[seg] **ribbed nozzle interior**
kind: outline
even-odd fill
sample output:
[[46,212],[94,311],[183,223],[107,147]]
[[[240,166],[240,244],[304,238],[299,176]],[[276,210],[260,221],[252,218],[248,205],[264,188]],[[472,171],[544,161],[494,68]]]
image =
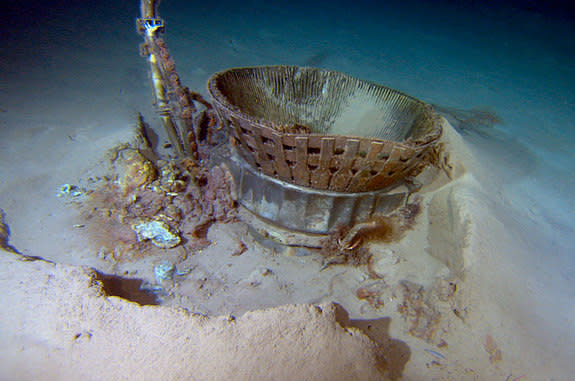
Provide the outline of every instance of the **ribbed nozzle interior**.
[[314,68],[291,66],[271,66],[267,67],[241,68],[228,70],[213,76],[211,92],[218,91],[217,97],[235,111],[257,119],[280,125],[300,125],[308,127],[311,133],[377,138],[390,141],[401,142],[410,137],[416,138],[429,132],[432,123],[428,123],[429,108],[423,102],[390,88],[351,77],[341,73]]

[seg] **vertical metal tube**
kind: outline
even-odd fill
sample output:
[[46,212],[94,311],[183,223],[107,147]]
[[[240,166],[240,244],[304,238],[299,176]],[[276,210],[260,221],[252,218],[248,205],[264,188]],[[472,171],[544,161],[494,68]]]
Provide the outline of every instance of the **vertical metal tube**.
[[156,34],[161,26],[161,24],[153,25],[145,19],[156,21],[158,1],[152,0],[141,0],[141,7],[142,25],[139,25],[140,30],[144,37],[146,45],[149,47],[146,51],[148,61],[150,66],[152,82],[155,96],[156,106],[168,137],[178,156],[183,156],[185,152],[183,144],[186,138],[178,133],[177,125],[173,118],[166,95],[166,86],[162,70],[160,66],[159,59],[154,52],[152,48]]
[[[148,61],[150,65],[152,81],[155,95],[157,109],[169,139],[174,148],[177,152],[178,156],[182,156],[184,152],[182,141],[185,137],[179,136],[176,124],[173,119],[166,95],[166,88],[161,69],[158,62],[158,58],[151,50],[148,57]],[[148,30],[146,34],[146,39],[151,42],[154,37],[155,39],[155,32]]]

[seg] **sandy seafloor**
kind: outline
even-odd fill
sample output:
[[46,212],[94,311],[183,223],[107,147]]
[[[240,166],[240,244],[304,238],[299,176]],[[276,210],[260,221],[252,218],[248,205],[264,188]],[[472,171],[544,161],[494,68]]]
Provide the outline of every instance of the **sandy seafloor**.
[[[406,278],[426,286],[449,267],[431,258],[429,252],[456,253],[466,273],[460,289],[467,317],[445,316],[442,336],[449,345],[440,347],[409,335],[392,299],[382,309],[372,309],[354,297],[355,289],[367,281],[362,270],[335,266],[319,273],[320,265],[306,257],[276,257],[252,244],[246,254],[232,261],[225,254],[233,240],[225,235],[242,227],[217,226],[210,233],[219,244],[193,256],[189,282],[166,288],[175,294],[157,297],[169,322],[190,318],[166,311],[177,305],[208,316],[244,314],[246,310],[302,303],[341,303],[354,321],[384,319],[388,348],[398,355],[386,357],[388,375],[395,379],[570,380],[575,372],[575,137],[575,24],[568,9],[544,11],[525,6],[493,6],[471,2],[387,2],[376,6],[368,2],[184,2],[164,1],[159,11],[167,23],[166,39],[184,84],[206,95],[205,84],[210,74],[230,67],[272,64],[306,65],[328,68],[392,87],[435,105],[461,109],[486,108],[498,114],[503,122],[491,128],[448,132],[454,157],[466,171],[446,187],[423,195],[427,207],[446,210],[443,233],[436,233],[431,250],[427,208],[415,230],[391,248],[403,262],[399,271],[385,273],[390,283]],[[134,326],[117,323],[132,319],[137,327],[147,327],[144,311],[113,298],[115,316],[77,314],[72,299],[85,297],[81,289],[66,290],[66,273],[75,285],[83,279],[71,265],[153,282],[152,270],[161,257],[118,266],[102,260],[82,229],[74,228],[78,221],[77,211],[55,196],[63,183],[77,183],[96,170],[107,149],[131,139],[137,111],[155,128],[162,130],[154,111],[146,61],[137,54],[140,41],[133,24],[138,12],[138,1],[36,2],[3,1],[2,8],[0,74],[0,203],[11,231],[10,244],[24,254],[45,258],[61,265],[16,262],[12,255],[3,252],[0,273],[0,379],[71,379],[80,375],[95,379],[158,379],[147,373],[137,375],[138,360],[153,363],[163,356],[179,363],[161,362],[155,370],[170,380],[190,377],[185,356],[173,357],[178,348],[160,346],[153,360],[129,355],[148,350],[137,346],[158,344],[182,332],[145,332],[147,339],[134,340]],[[79,324],[97,338],[98,324],[105,330],[106,318],[117,324],[111,339],[123,344],[114,347],[95,340],[80,352],[65,343],[64,327]],[[346,356],[318,339],[323,358],[316,373],[306,373],[314,364],[299,368],[301,379],[334,379],[335,363]],[[210,378],[210,371],[200,372],[197,367],[231,363],[230,357],[206,343],[206,357],[196,354],[193,364],[198,379]],[[280,310],[242,317],[243,328],[265,336],[270,334],[261,327],[272,319],[282,320]],[[262,373],[242,373],[241,366],[233,373],[211,373],[214,379],[262,378]],[[486,336],[492,337],[502,355],[501,360],[491,361]],[[300,311],[286,309],[287,324],[268,328],[290,332],[289,323]],[[250,289],[262,268],[271,268],[273,277],[256,281],[257,289]],[[301,355],[296,344],[279,347],[294,359]],[[64,279],[60,294],[50,290],[49,278]],[[181,296],[201,279],[203,292]],[[213,341],[246,339],[244,334],[214,337]],[[53,301],[73,307],[45,309]],[[470,221],[465,235],[458,226],[461,220]],[[334,367],[322,373],[334,351]],[[260,353],[257,340],[245,350]],[[371,369],[354,375],[369,380]],[[261,324],[247,324],[245,319],[263,319]],[[357,364],[371,365],[367,359],[358,357]],[[303,332],[301,338],[313,337],[313,332]],[[56,322],[71,318],[69,325]],[[355,342],[348,350],[360,350]],[[161,325],[149,323],[151,331]]]

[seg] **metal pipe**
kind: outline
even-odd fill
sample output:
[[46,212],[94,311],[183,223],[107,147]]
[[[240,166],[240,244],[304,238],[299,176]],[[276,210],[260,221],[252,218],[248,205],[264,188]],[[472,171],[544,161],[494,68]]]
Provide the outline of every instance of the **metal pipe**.
[[155,104],[171,144],[176,151],[178,156],[182,156],[185,154],[184,145],[185,137],[178,134],[177,124],[174,120],[166,93],[166,84],[159,60],[152,47],[157,36],[157,34],[163,30],[164,26],[163,20],[157,17],[157,7],[160,1],[158,0],[141,0],[141,18],[137,21],[138,32],[144,36],[145,43],[142,51],[142,55],[146,56],[151,70],[151,76],[155,98]]
[[159,6],[160,0],[141,0],[140,9],[141,7],[141,17],[144,18],[155,18],[157,14],[157,7]]

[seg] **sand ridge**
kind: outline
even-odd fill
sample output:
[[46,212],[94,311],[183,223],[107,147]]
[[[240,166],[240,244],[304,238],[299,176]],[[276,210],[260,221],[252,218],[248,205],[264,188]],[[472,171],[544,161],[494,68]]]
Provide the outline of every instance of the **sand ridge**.
[[[431,174],[420,192],[424,209],[418,224],[399,242],[387,247],[374,246],[375,257],[381,260],[381,267],[374,267],[384,278],[375,281],[361,274],[363,270],[335,266],[328,287],[332,292],[318,297],[314,303],[290,304],[290,300],[297,301],[298,286],[284,283],[292,273],[281,273],[282,266],[275,268],[272,278],[248,281],[238,297],[250,292],[279,293],[267,308],[244,309],[241,314],[219,313],[197,314],[184,299],[169,299],[165,306],[140,304],[120,298],[107,277],[88,267],[59,264],[43,261],[23,261],[14,254],[2,253],[0,287],[6,291],[0,298],[0,305],[12,307],[9,314],[2,314],[3,375],[11,379],[158,379],[331,379],[426,379],[429,375],[444,376],[450,379],[500,378],[506,376],[508,366],[526,369],[516,346],[533,339],[511,340],[509,329],[522,330],[512,319],[503,329],[492,324],[502,312],[499,300],[484,292],[485,273],[490,270],[481,256],[485,249],[484,237],[488,229],[499,228],[495,221],[485,226],[486,213],[479,213],[481,188],[469,170],[475,161],[456,132],[444,121],[443,143],[446,155],[446,167]],[[253,252],[246,258],[263,264],[298,262],[298,257],[271,257]],[[310,274],[320,269],[304,256],[298,271]],[[221,243],[227,228],[223,225],[213,230],[219,241],[216,252],[229,249]],[[210,263],[203,262],[204,269],[194,268],[191,274],[200,278],[210,276]],[[164,285],[172,293],[184,292],[187,286],[183,283],[175,288]],[[367,292],[382,292],[373,297],[353,291],[360,286]],[[296,294],[286,298],[281,296],[286,287]],[[223,306],[228,297],[224,288],[220,290]],[[333,300],[343,304],[345,308],[334,306]],[[151,270],[149,262],[139,264]],[[212,303],[212,309],[223,311]]]

